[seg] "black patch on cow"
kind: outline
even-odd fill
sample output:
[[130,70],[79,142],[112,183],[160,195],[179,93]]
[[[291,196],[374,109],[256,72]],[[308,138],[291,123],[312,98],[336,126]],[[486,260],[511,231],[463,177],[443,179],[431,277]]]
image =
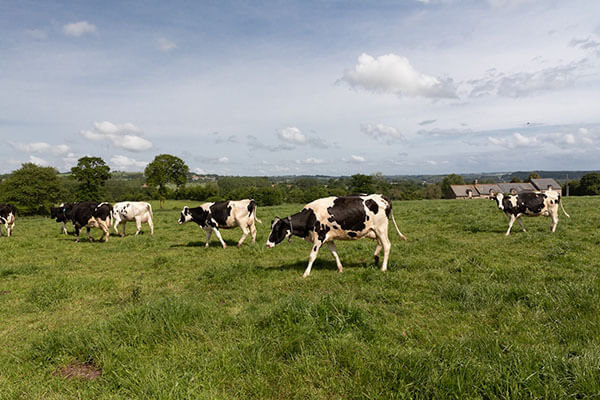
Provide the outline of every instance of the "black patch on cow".
[[379,207],[375,201],[371,199],[369,199],[365,201],[365,204],[369,210],[375,214],[377,214]]
[[288,231],[292,230],[292,235],[304,238],[308,237],[309,233],[315,230],[315,227],[317,220],[313,210],[309,209],[303,209],[302,211],[285,218],[279,220],[273,224],[268,240],[269,242],[277,244],[283,241]]
[[[194,208],[188,208],[187,210],[188,214],[192,216],[192,221],[196,223],[202,227],[207,227],[207,218],[210,213],[201,207],[196,207]],[[185,215],[183,211],[180,218],[180,221],[185,222]]]
[[229,205],[229,200],[224,202],[216,202],[209,207],[212,218],[216,221],[219,226],[227,226],[227,219],[230,215],[231,211],[231,207]]
[[348,232],[348,236],[352,237],[356,237],[357,235],[357,233],[350,231]]
[[335,222],[340,225],[342,229],[346,230],[361,231],[365,229],[366,213],[364,207],[364,200],[358,196],[343,196],[335,199],[333,206],[327,208],[328,213],[332,216],[328,218],[328,222]]
[[327,233],[330,231],[330,227],[326,225],[322,224],[318,221],[315,221],[315,232],[317,233],[318,239],[322,242],[324,242],[326,238]]
[[316,252],[317,250],[317,246],[314,246],[313,248],[313,252]]
[[384,196],[382,196],[383,200],[387,203],[385,210],[386,216],[389,218],[392,211],[392,202],[388,197]]
[[256,203],[252,198],[249,203],[247,208],[250,216],[253,213],[256,208]]

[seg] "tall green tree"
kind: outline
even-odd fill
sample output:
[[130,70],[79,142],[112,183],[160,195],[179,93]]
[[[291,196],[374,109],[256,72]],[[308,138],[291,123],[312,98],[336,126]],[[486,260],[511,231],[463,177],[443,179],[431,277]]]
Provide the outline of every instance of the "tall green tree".
[[147,185],[158,189],[161,209],[163,207],[167,192],[167,184],[171,183],[179,187],[186,183],[189,170],[189,168],[183,160],[175,156],[167,154],[162,154],[155,157],[153,161],[147,165],[144,172]]
[[463,177],[459,175],[455,174],[450,174],[443,179],[440,185],[441,191],[445,199],[446,198],[452,198],[451,185],[464,185],[465,183]]
[[0,201],[4,203],[9,203],[15,205],[19,214],[29,215],[34,214],[39,214],[44,215],[49,213],[50,207],[62,201],[65,195],[65,189],[60,179],[59,179],[57,170],[51,167],[43,167],[30,163],[24,163],[20,169],[14,171],[10,176],[0,183]]
[[100,200],[105,183],[111,176],[110,171],[110,167],[106,165],[103,159],[99,157],[86,157],[79,158],[77,165],[71,169],[71,177],[77,181],[78,185],[76,191],[76,196],[78,200]]
[[351,176],[350,185],[350,194],[368,194],[375,193],[376,189],[376,184],[374,176],[360,174],[356,174]]
[[592,172],[584,175],[580,180],[578,189],[581,194],[588,195],[600,195],[600,173],[596,172]]

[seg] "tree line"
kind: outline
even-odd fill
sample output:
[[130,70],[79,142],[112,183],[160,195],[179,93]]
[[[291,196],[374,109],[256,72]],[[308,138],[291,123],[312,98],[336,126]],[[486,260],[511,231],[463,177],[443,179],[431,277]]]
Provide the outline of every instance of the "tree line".
[[[321,197],[366,193],[381,193],[395,200],[437,199],[447,197],[451,184],[466,184],[461,175],[451,174],[436,183],[419,182],[386,178],[381,174],[369,175],[357,174],[347,177],[295,177],[291,178],[214,176],[202,177],[192,174],[183,159],[167,154],[161,154],[148,164],[143,174],[127,174],[110,171],[110,167],[99,157],[81,157],[68,174],[60,174],[53,167],[44,167],[28,162],[0,182],[0,203],[9,203],[16,206],[21,215],[35,214],[46,215],[51,207],[64,202],[93,200],[115,202],[129,200],[133,201],[160,200],[161,207],[166,199],[205,201],[216,201],[230,199],[254,198],[260,206],[278,205],[285,203],[295,203],[304,204]],[[585,174],[580,180],[569,181],[570,195],[600,195],[600,173]],[[540,176],[533,172],[528,179]]]

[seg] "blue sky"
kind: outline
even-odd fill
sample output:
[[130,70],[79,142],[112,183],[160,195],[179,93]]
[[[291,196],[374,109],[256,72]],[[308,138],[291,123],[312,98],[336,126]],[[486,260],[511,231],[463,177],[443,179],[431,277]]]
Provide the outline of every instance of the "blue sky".
[[84,155],[100,156],[115,170],[139,171],[158,154],[167,153],[181,157],[195,172],[229,175],[348,174],[358,173],[413,174],[558,169],[600,169],[600,1],[511,0],[281,1],[92,2],[0,1],[0,170],[6,173],[29,161],[67,171]]

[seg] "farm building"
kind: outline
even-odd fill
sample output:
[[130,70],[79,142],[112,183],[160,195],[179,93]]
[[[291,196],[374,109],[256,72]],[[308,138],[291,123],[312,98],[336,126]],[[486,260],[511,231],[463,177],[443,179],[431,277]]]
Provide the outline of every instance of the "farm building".
[[516,183],[512,182],[508,183],[504,182],[495,184],[484,184],[464,185],[451,185],[451,198],[461,199],[480,198],[489,198],[492,193],[505,193],[531,191],[545,191],[550,188],[556,191],[561,191],[561,186],[553,179],[543,179],[532,179],[530,183]]

